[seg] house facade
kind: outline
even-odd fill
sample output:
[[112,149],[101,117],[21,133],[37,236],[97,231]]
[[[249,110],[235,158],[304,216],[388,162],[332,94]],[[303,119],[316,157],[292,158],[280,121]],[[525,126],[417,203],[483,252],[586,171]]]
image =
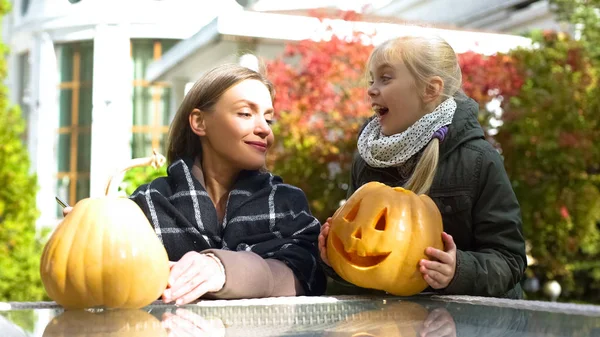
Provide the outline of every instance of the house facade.
[[[336,7],[340,3],[335,1],[237,0],[12,0],[13,10],[3,20],[4,41],[10,49],[8,57],[9,76],[7,80],[11,102],[20,105],[27,124],[25,139],[31,159],[31,170],[38,176],[37,206],[41,213],[37,226],[54,226],[62,217],[61,209],[54,200],[55,194],[72,205],[83,198],[103,195],[108,177],[132,158],[149,156],[154,148],[164,153],[168,126],[188,87],[208,69],[223,63],[237,62],[252,68],[259,68],[262,61],[280,56],[286,43],[302,40],[326,38],[323,24],[316,19],[298,13],[292,14],[281,11],[305,10],[315,6]],[[432,0],[426,1],[380,1],[345,1],[347,9],[358,9],[368,2],[372,5],[366,14],[382,17],[378,22],[332,22],[341,34],[355,28],[376,33],[376,43],[394,36],[427,32],[443,35],[458,52],[472,50],[487,54],[529,44],[528,40],[518,36],[473,29],[437,29],[433,23],[426,27],[417,27],[401,22],[405,18],[426,22],[430,19],[443,20],[446,25],[454,25],[459,17],[470,17],[463,9],[479,10],[477,3],[499,3],[503,1]],[[441,5],[450,2],[461,2],[461,14],[456,17],[440,17],[450,10]]]
[[150,83],[145,79],[149,64],[159,59],[177,43],[190,37],[220,11],[242,9],[235,1],[222,1],[219,6],[206,6],[206,1],[190,0],[126,0],[13,0],[11,13],[3,18],[3,41],[9,47],[7,84],[9,88],[11,103],[20,105],[28,127],[24,136],[31,159],[31,171],[37,174],[39,186],[37,204],[40,211],[39,226],[54,226],[62,217],[61,209],[53,198],[56,194],[71,205],[86,197],[103,195],[107,179],[130,158],[149,156],[154,148],[164,151],[165,137],[173,110],[173,91],[170,84],[158,81]]

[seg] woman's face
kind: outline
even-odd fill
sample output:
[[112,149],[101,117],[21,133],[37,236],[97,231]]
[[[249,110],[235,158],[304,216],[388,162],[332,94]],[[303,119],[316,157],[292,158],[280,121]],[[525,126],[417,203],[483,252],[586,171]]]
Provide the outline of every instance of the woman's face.
[[244,80],[226,90],[214,107],[214,111],[208,112],[201,112],[195,109],[190,116],[191,127],[198,126],[194,132],[201,137],[204,159],[211,155],[210,160],[223,161],[236,169],[245,170],[257,170],[264,166],[268,149],[273,145],[274,137],[270,125],[273,119],[274,112],[270,93],[266,85],[257,80]]

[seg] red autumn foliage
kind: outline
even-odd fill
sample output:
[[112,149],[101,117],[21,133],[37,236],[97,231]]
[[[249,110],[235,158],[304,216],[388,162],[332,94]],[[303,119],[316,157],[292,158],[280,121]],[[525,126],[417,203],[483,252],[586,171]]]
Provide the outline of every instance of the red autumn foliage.
[[[274,107],[276,111],[299,114],[298,127],[309,127],[311,131],[316,131],[325,126],[327,120],[333,117],[327,115],[335,111],[345,118],[361,118],[371,114],[370,104],[366,95],[364,65],[372,47],[361,43],[361,34],[357,34],[351,39],[342,39],[334,35],[329,41],[318,42],[310,40],[301,41],[296,44],[287,45],[283,57],[272,61],[267,64],[269,76],[277,89],[277,93]],[[292,64],[297,60],[297,65]]]
[[485,56],[472,52],[466,52],[459,55],[459,62],[463,75],[463,89],[467,95],[471,97],[482,105],[482,106],[497,96],[509,97],[517,94],[524,82],[522,77],[518,72],[513,60],[508,55],[500,54],[489,56]]

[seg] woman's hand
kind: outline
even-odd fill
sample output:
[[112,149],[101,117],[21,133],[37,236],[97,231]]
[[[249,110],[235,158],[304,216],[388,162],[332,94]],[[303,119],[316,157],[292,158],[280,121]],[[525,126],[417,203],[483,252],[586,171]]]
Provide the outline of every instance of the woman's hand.
[[180,308],[176,310],[175,314],[169,313],[165,313],[162,318],[162,326],[167,330],[168,336],[187,336],[225,336],[226,329],[221,319],[217,318],[207,319],[191,311]]
[[451,236],[443,231],[442,236],[445,248],[445,252],[431,247],[426,248],[425,254],[429,256],[432,260],[422,259],[419,264],[420,266],[420,272],[422,273],[425,280],[433,289],[442,289],[447,287],[454,277],[456,266],[456,254],[457,248]]
[[178,305],[190,303],[208,292],[215,292],[221,290],[225,283],[225,274],[221,263],[216,256],[208,255],[192,251],[187,253],[178,262],[171,262],[171,270],[167,288],[163,293],[163,302],[168,303],[174,301]]
[[318,245],[321,259],[329,266],[330,266],[327,255],[327,239],[329,232],[330,227],[329,222],[330,222],[332,218],[330,216],[322,226],[318,239]]

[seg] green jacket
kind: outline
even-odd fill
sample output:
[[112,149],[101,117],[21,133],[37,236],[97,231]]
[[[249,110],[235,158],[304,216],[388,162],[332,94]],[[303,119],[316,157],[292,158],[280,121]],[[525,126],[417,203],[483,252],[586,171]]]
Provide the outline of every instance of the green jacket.
[[[523,298],[520,282],[526,267],[525,241],[522,232],[522,224],[519,205],[503,165],[503,160],[497,151],[484,137],[484,133],[477,119],[478,103],[461,93],[456,95],[457,109],[445,139],[440,145],[440,157],[437,171],[429,195],[437,205],[442,215],[444,231],[453,236],[458,249],[455,276],[447,288],[440,290],[427,289],[444,294],[454,294],[516,298]],[[412,172],[393,167],[381,169],[369,166],[357,153],[353,160],[349,197],[359,187],[370,181],[378,181],[391,186],[403,186]],[[346,283],[330,268],[325,266],[326,272],[348,293],[372,292]]]

